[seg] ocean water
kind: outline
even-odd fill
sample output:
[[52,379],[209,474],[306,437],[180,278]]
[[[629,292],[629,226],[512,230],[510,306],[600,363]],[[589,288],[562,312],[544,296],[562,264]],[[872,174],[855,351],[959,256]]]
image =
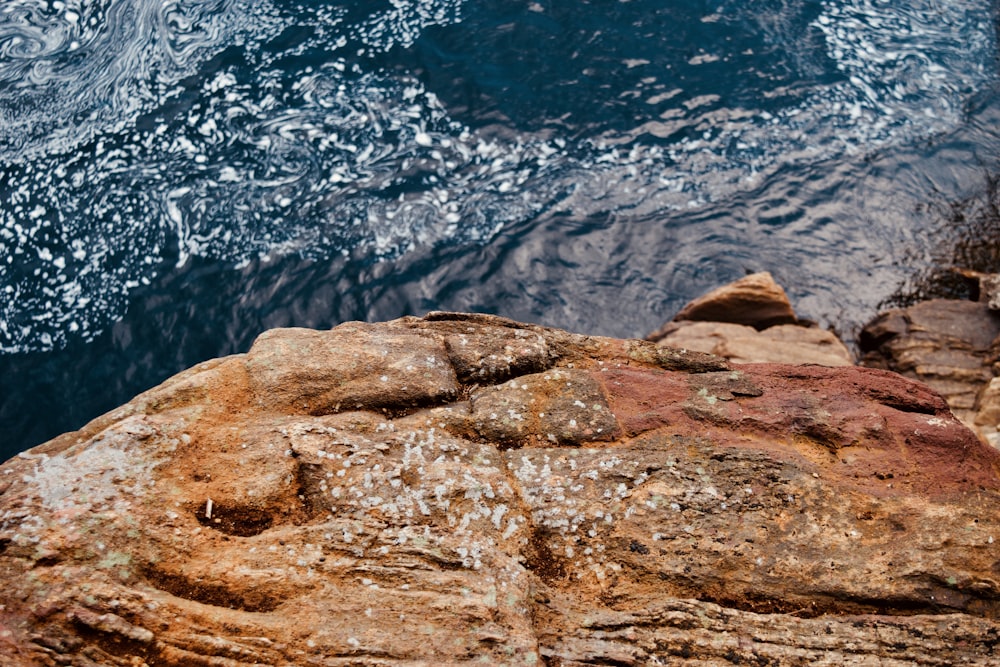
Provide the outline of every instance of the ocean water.
[[753,271],[770,270],[787,289],[799,313],[852,338],[879,307],[924,290],[923,279],[998,242],[995,197],[1000,149],[996,4],[982,0],[577,0],[573,2],[444,0],[322,1],[251,0],[5,0],[0,6],[0,456],[5,457],[76,427],[199,360],[246,350],[259,332],[274,326],[328,327],[347,320],[380,320],[437,309],[484,311],[589,333],[642,337],[703,291]]

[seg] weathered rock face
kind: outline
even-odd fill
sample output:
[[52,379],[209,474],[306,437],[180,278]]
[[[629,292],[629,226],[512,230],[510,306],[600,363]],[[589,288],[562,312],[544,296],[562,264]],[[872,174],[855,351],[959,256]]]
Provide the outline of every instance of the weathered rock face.
[[944,397],[955,414],[970,427],[980,426],[983,436],[995,440],[997,422],[988,423],[996,410],[992,406],[994,393],[986,389],[996,373],[996,363],[1000,355],[1000,315],[989,308],[987,303],[956,300],[934,299],[908,308],[891,310],[881,314],[864,328],[859,341],[863,354],[862,363],[868,367],[889,369],[921,381],[932,387]]
[[347,323],[328,332],[278,330],[262,335],[249,353],[196,366],[85,427],[0,466],[0,665],[150,665],[154,666],[540,664],[996,665],[1000,652],[1000,456],[954,419],[941,399],[920,384],[879,370],[768,365],[731,366],[717,357],[631,341],[589,337],[482,316],[439,313],[382,324]]
[[700,321],[723,322],[748,325],[761,329],[780,324],[794,324],[797,320],[795,313],[783,288],[776,283],[769,272],[760,272],[748,276],[718,288],[688,303],[673,319],[679,321]]
[[855,362],[850,350],[832,333],[798,320],[793,308],[782,287],[776,283],[769,272],[750,275],[714,290],[684,306],[674,319],[645,338],[660,345],[710,353],[736,363],[781,363],[799,365],[847,366]]
[[969,298],[984,304],[991,310],[995,311],[1000,310],[1000,274],[991,274],[960,268],[952,268],[951,271],[963,278],[970,293]]
[[843,366],[854,365],[853,356],[848,348],[831,332],[815,327],[809,327],[792,324],[776,325],[760,331],[750,326],[720,322],[702,322],[681,321],[669,323],[659,330],[655,340],[659,345],[700,351],[717,355],[735,363],[781,363],[797,365],[812,364],[827,366]]

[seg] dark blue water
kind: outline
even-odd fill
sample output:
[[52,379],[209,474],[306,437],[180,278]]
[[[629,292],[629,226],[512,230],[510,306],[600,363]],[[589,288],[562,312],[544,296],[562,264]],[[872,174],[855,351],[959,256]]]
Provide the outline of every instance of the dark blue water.
[[989,1],[786,0],[503,2],[449,0],[300,3],[277,0],[6,0],[0,7],[0,449],[3,457],[69,430],[202,359],[246,350],[260,331],[275,326],[328,327],[349,319],[380,320],[437,309],[476,310],[593,333],[642,337],[696,295],[750,271],[770,270],[788,290],[800,313],[851,337],[882,303],[921,291],[923,278],[966,255],[952,249],[995,246],[1000,233],[990,216],[1000,159],[996,5]]

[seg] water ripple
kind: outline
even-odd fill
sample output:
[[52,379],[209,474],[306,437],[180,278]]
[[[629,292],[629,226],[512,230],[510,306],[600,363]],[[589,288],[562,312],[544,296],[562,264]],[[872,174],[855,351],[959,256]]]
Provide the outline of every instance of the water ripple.
[[[512,24],[507,6],[497,6],[489,31],[465,23],[470,9],[460,0],[394,0],[373,10],[364,2],[323,5],[225,0],[89,0],[81,2],[9,0],[0,8],[0,196],[10,203],[0,217],[0,352],[57,349],[73,338],[90,340],[122,313],[131,290],[150,281],[165,261],[181,265],[194,255],[240,265],[292,253],[318,259],[339,255],[368,262],[394,258],[418,248],[489,243],[503,229],[554,215],[660,217],[704,206],[755,187],[781,168],[855,155],[945,132],[961,121],[963,104],[994,75],[989,65],[996,54],[989,2],[916,0],[903,6],[872,0],[706,2],[697,16],[657,5],[650,26],[682,17],[691,36],[736,35],[735,42],[635,46],[594,14],[588,28],[569,33],[544,3],[531,3]],[[536,123],[496,114],[476,115],[450,97],[443,101],[415,59],[425,34],[460,36],[476,53],[450,53],[456,59],[496,52],[518,21],[550,39],[569,35],[565,57],[550,57],[553,77],[532,100]],[[559,95],[590,75],[608,89],[600,99]],[[543,49],[499,75],[515,79],[545,57]],[[808,224],[800,215],[773,214],[774,225]],[[738,74],[738,85],[716,83],[721,66]]]

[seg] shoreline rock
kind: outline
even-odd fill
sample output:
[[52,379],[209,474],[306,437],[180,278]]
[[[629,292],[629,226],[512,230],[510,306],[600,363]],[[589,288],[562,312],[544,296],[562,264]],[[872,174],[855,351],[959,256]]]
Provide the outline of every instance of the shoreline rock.
[[981,395],[995,375],[997,358],[1000,353],[1000,315],[981,302],[935,299],[906,308],[890,310],[879,315],[862,330],[859,343],[863,355],[861,363],[868,367],[883,368],[923,382],[937,391],[945,398],[954,413],[965,423],[975,430],[977,416],[982,406]]
[[[977,301],[934,299],[880,313],[862,329],[858,340],[861,366],[889,370],[924,383],[941,394],[954,414],[984,442],[1000,449],[1000,311],[1000,275],[958,271],[965,279],[976,282],[971,292]],[[842,366],[855,364],[855,357],[836,335],[798,319],[783,289],[766,273],[754,274],[718,288],[684,306],[676,317],[646,338],[658,344],[715,354],[735,363],[779,363]],[[790,313],[794,324],[771,325],[773,313]],[[761,306],[762,319],[753,318],[753,305]],[[726,308],[733,308],[733,316],[726,315]],[[703,316],[718,319],[700,321]]]
[[715,289],[685,305],[674,317],[674,321],[709,321],[748,325],[760,329],[785,324],[796,324],[798,319],[783,288],[776,283],[769,272],[757,272]]
[[1000,452],[980,442],[927,386],[882,369],[732,363],[712,355],[639,341],[585,336],[485,315],[435,313],[377,324],[348,323],[325,332],[283,328],[263,334],[248,353],[200,364],[84,427],[0,465],[0,663],[7,665],[194,665],[501,664],[505,665],[666,664],[996,664],[1000,657]]
[[994,447],[1000,448],[1000,316],[1000,275],[957,269],[957,273],[970,282],[972,301],[944,299],[934,299],[879,314],[862,331],[859,343],[863,356],[862,365],[891,370],[925,383],[940,393],[947,401],[954,414],[984,441]]
[[753,274],[718,288],[684,306],[673,319],[645,338],[662,346],[696,350],[717,355],[737,363],[762,363],[815,364],[826,366],[849,366],[854,364],[854,356],[836,335],[798,318],[783,288],[776,283],[769,271]]

